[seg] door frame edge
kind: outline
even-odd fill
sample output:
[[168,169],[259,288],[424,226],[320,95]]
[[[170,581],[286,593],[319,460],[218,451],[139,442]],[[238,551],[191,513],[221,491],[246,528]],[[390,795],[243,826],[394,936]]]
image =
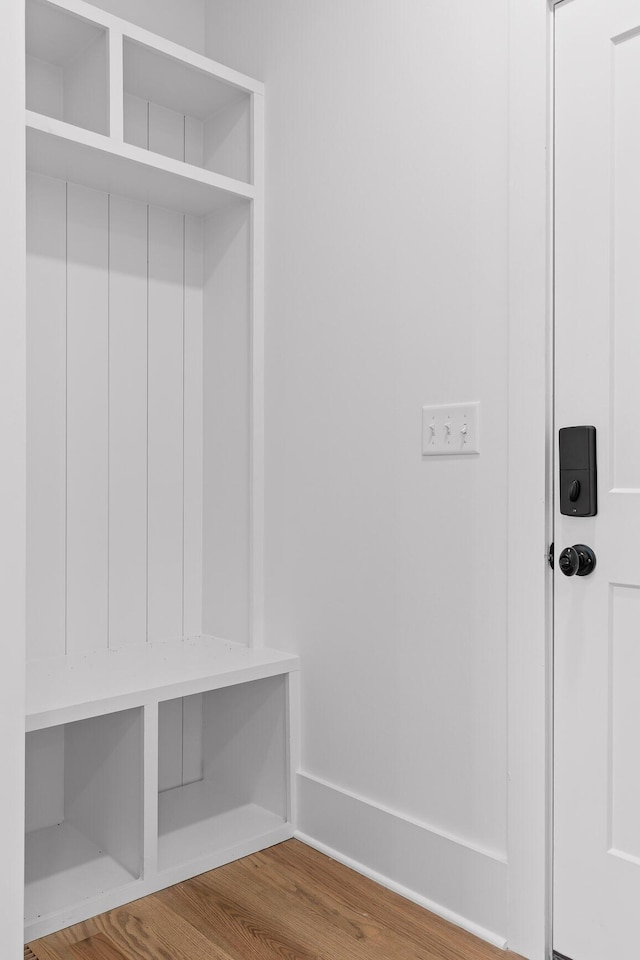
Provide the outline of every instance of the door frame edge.
[[553,77],[555,0],[509,0],[509,224],[508,312],[509,316],[508,387],[507,686],[507,940],[509,949],[530,960],[549,960],[552,956],[553,712],[553,576],[546,559],[553,528]]
[[0,677],[0,722],[3,732],[0,748],[0,764],[4,779],[0,843],[3,853],[3,868],[0,874],[0,939],[3,955],[13,960],[23,956],[25,719],[26,549],[26,194],[24,109],[25,97],[24,60],[25,38],[25,13],[23,0],[13,0],[3,11],[3,29],[0,35],[0,121],[4,136],[3,149],[0,153],[0,257],[2,262],[0,292],[0,445],[2,453],[0,480],[0,607],[2,613],[2,632],[3,668]]

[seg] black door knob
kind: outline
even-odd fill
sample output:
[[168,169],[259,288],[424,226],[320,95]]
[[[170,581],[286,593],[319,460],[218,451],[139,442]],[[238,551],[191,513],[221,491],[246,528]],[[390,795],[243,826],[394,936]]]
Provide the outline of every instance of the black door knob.
[[587,576],[592,572],[596,565],[596,558],[595,554],[591,548],[582,544],[576,544],[571,547],[567,547],[561,552],[558,563],[560,569],[564,575],[570,577],[575,575],[580,576]]
[[560,570],[567,576],[573,576],[578,572],[579,566],[579,557],[577,551],[572,547],[566,547],[561,553],[558,562]]

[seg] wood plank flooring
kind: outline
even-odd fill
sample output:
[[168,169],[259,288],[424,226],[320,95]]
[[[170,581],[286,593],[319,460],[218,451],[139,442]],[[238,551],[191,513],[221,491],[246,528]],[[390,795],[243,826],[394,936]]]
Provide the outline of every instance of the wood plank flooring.
[[37,941],[29,945],[36,960],[509,960],[517,960],[515,954],[504,953],[367,879],[296,840],[291,840]]

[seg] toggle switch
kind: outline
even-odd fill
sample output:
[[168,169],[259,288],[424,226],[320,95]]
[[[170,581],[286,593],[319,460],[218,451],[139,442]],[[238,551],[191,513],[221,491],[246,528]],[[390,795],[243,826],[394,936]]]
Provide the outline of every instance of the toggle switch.
[[427,406],[422,408],[422,456],[446,456],[475,455],[479,454],[479,402],[474,402],[447,405]]

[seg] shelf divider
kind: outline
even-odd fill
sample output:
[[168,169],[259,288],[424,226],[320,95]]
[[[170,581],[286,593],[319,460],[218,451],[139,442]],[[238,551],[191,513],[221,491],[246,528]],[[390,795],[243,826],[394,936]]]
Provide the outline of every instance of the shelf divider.
[[119,143],[124,142],[124,95],[123,72],[123,52],[124,38],[123,33],[113,26],[109,31],[108,37],[109,67],[109,128],[110,138]]
[[143,826],[142,878],[146,879],[158,873],[158,773],[159,751],[158,716],[158,702],[144,705],[143,722]]

